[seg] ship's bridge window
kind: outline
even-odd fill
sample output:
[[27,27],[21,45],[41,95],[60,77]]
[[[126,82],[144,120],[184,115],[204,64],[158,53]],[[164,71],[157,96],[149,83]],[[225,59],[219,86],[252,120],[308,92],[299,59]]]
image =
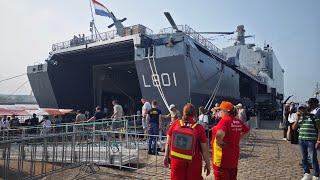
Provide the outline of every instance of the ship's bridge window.
[[146,47],[145,50],[145,57],[148,57],[148,54],[151,58],[153,55],[153,49]]
[[149,50],[150,49],[146,48],[144,49],[145,53],[144,57],[148,57]]
[[38,66],[38,71],[42,71],[43,69],[43,65],[41,64],[39,65]]

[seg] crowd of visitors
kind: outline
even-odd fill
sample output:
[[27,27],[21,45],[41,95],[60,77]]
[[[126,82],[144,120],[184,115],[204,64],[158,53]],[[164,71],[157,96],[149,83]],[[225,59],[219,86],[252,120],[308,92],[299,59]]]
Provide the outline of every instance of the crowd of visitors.
[[[153,155],[158,155],[159,149],[158,141],[162,139],[162,133],[167,135],[167,141],[164,150],[164,165],[171,168],[171,179],[202,179],[202,162],[205,162],[204,171],[208,174],[213,170],[216,179],[235,179],[237,172],[237,167],[239,155],[239,142],[242,136],[249,130],[245,123],[247,121],[245,108],[240,104],[235,106],[229,102],[224,101],[216,104],[214,108],[209,112],[202,106],[197,109],[193,105],[189,103],[185,105],[181,114],[177,107],[173,104],[170,105],[168,114],[163,114],[156,100],[152,100],[151,103],[145,98],[141,98],[142,105],[141,112],[141,123],[148,145],[148,154]],[[65,117],[57,116],[43,116],[41,122],[35,113],[32,118],[25,120],[23,125],[28,126],[35,126],[42,127],[41,131],[41,135],[45,135],[52,132],[51,126],[58,126],[65,122]],[[90,116],[88,111],[77,110],[73,116],[73,132],[79,131],[77,124],[84,123],[89,123],[106,119],[107,115],[100,106],[97,106],[92,116]],[[123,108],[117,99],[112,101],[113,109],[110,120],[116,122],[123,120],[124,112]],[[20,126],[19,119],[15,116],[9,117],[4,115],[0,124],[2,129],[7,129]],[[210,162],[209,153],[209,145],[212,145],[212,162]],[[77,136],[75,140],[81,140]],[[115,127],[113,123],[111,128]],[[209,137],[212,140],[208,141]]]
[[[292,102],[284,105],[284,109],[282,127],[284,131],[284,140],[286,140],[292,144],[298,144],[300,147],[302,163],[302,166],[304,173],[302,180],[315,180],[319,179],[319,165],[317,157],[317,150],[320,149],[320,110],[319,103],[318,99],[314,98],[310,98],[307,102],[307,104],[301,104]],[[313,169],[313,173],[311,174],[310,170],[311,166]]]
[[[42,115],[37,118],[37,114],[33,113],[31,118],[19,116],[23,119],[19,119],[16,115],[9,116],[4,114],[0,119],[0,130],[15,129],[22,127],[26,127],[30,128],[29,132],[33,133],[37,132],[36,128],[32,129],[32,127],[42,128],[41,134],[49,133],[52,126],[58,127],[62,124],[71,123],[77,124],[96,121],[109,118],[105,112],[102,111],[100,106],[97,106],[92,116],[90,116],[90,112],[81,110],[73,111],[67,114],[63,115],[51,114],[53,115]],[[118,100],[112,101],[113,109],[113,113],[110,119],[114,121],[121,120],[124,115],[123,109]],[[73,126],[74,131],[77,131],[77,126]]]
[[[249,130],[246,124],[251,115],[241,103],[234,105],[230,102],[224,101],[217,103],[209,112],[202,106],[197,109],[192,104],[188,103],[183,108],[182,115],[174,104],[169,105],[169,114],[163,114],[156,100],[149,101],[145,98],[141,98],[141,123],[148,145],[148,154],[153,155],[157,155],[159,151],[158,141],[162,139],[162,134],[166,134],[166,144],[164,150],[164,157],[163,162],[165,167],[170,167],[171,175],[171,179],[202,179],[201,173],[203,169],[202,162],[205,161],[204,169],[208,176],[212,170],[216,180],[232,180],[237,178],[237,169],[240,152],[239,144],[241,139]],[[320,112],[319,101],[315,98],[311,98],[307,101],[307,105],[294,103],[285,104],[284,109],[282,126],[284,130],[284,139],[300,146],[302,159],[302,166],[305,174],[302,180],[314,179],[318,179],[319,175],[319,166],[317,158],[317,149],[320,148]],[[43,116],[41,122],[35,113],[32,118],[28,119],[22,124],[16,116],[3,116],[0,122],[1,129],[4,130],[21,126],[38,126],[42,127],[42,134],[50,133],[50,129],[53,125],[57,126],[65,122],[64,118],[60,116]],[[78,110],[75,114],[73,123],[77,124],[89,122],[99,121],[108,117],[99,105],[91,117],[89,111]],[[120,121],[124,119],[124,112],[123,108],[118,100],[112,100],[113,110],[110,120],[116,122]],[[212,147],[212,152],[211,163],[209,156],[209,146]],[[78,131],[77,126],[73,126],[73,132]],[[310,173],[310,165],[314,170],[312,176]]]

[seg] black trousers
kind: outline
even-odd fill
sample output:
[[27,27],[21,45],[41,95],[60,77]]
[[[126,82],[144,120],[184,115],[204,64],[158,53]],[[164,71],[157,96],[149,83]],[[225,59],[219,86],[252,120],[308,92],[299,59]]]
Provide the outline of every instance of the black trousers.
[[298,144],[299,131],[298,133],[298,131],[293,129],[293,124],[295,123],[290,123],[290,127],[291,131],[290,132],[291,140],[291,144]]

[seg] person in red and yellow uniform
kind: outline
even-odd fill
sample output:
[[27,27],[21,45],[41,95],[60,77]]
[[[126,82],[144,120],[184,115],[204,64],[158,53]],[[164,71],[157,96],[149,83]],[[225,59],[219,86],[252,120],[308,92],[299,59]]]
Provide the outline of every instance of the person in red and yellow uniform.
[[[205,133],[205,129],[200,125],[196,123],[197,116],[196,115],[196,108],[191,104],[189,103],[184,106],[183,111],[183,115],[182,119],[174,122],[170,127],[167,134],[167,140],[165,149],[164,162],[164,166],[168,168],[170,164],[171,174],[171,180],[202,180],[202,158],[205,162],[205,170],[207,177],[210,173],[210,163],[208,151],[207,138]],[[183,132],[191,132],[192,135],[187,135],[184,137]],[[190,126],[186,128],[186,124],[190,124]],[[192,146],[195,147],[190,150]],[[179,130],[181,132],[179,135]]]
[[237,170],[238,162],[240,154],[240,149],[239,144],[241,137],[245,134],[249,132],[249,128],[240,120],[235,117],[237,113],[232,103],[224,101],[220,104],[219,108],[221,112],[221,119],[217,125],[212,130],[212,160],[215,180],[237,180]]

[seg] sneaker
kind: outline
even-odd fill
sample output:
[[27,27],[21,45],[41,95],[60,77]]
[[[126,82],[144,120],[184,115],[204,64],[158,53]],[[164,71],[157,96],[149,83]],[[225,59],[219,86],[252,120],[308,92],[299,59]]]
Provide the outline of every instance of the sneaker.
[[312,180],[319,180],[319,177],[314,176],[313,175]]
[[312,180],[312,176],[309,174],[307,173],[306,172],[301,180]]
[[286,141],[287,139],[286,138],[282,138],[282,140]]

